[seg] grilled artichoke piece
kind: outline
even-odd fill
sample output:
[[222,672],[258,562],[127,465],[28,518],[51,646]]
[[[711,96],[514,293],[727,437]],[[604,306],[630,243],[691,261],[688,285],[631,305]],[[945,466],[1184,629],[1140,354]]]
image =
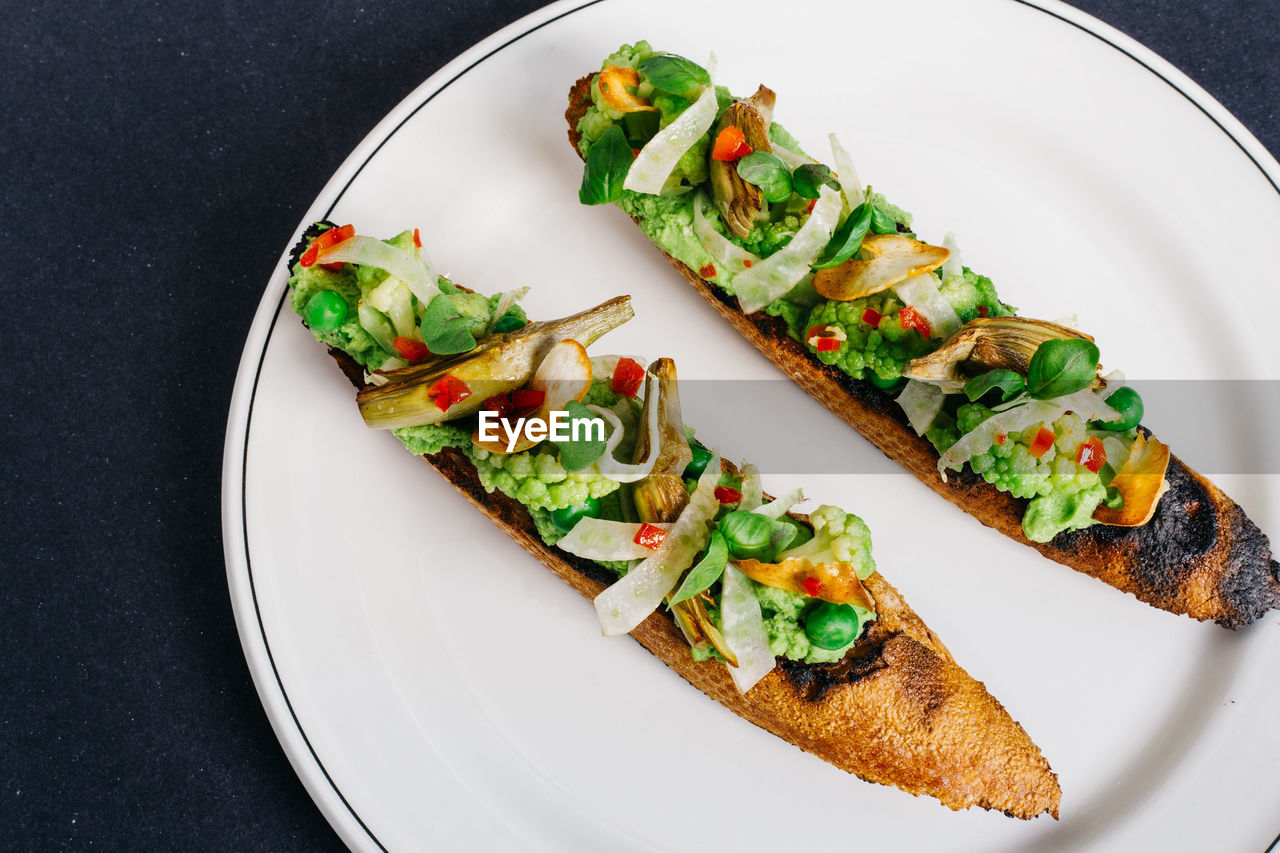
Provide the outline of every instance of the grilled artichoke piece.
[[[658,406],[659,444],[657,457],[651,473],[633,487],[632,495],[637,513],[641,521],[652,523],[673,522],[689,501],[682,473],[692,459],[692,452],[685,434],[681,412],[675,364],[671,359],[661,358],[650,364],[645,379],[645,413],[641,422],[647,422],[648,406]],[[640,461],[648,458],[650,448],[647,431],[641,429],[632,461]]]
[[[438,423],[474,413],[488,397],[523,387],[553,346],[561,341],[572,339],[586,346],[634,316],[629,296],[620,296],[580,313],[557,320],[532,323],[515,332],[487,336],[469,353],[432,359],[417,365],[380,374],[388,381],[379,386],[367,386],[357,394],[357,404],[368,427],[387,429]],[[449,376],[466,384],[468,395],[442,410],[433,398],[438,394],[437,383]]]
[[1012,316],[995,318],[978,318],[967,323],[947,338],[937,350],[908,362],[902,373],[905,377],[941,385],[945,388],[962,383],[972,376],[993,369],[1011,369],[1025,376],[1031,359],[1041,343],[1050,340],[1076,338],[1090,340],[1094,338],[1068,327],[1042,320]]
[[868,259],[851,258],[838,266],[816,271],[813,280],[814,289],[824,297],[837,301],[847,301],[875,294],[915,276],[937,269],[948,259],[950,252],[947,248],[927,244],[899,234],[867,234],[861,245],[861,253],[869,255]]
[[[529,385],[530,390],[543,392],[543,401],[532,416],[548,423],[552,412],[564,410],[569,401],[582,401],[590,390],[592,372],[589,358],[583,345],[569,338],[554,345],[540,363]],[[525,451],[539,442],[522,434],[513,445],[510,441],[510,435],[500,421],[497,427],[500,438],[493,440],[481,439],[479,425],[472,435],[473,444],[499,456]]]
[[[716,159],[712,157],[709,162],[709,176],[714,199],[723,221],[733,233],[744,239],[749,236],[757,222],[767,220],[769,215],[768,208],[760,188],[745,181],[737,174],[736,163]],[[726,109],[715,129],[716,136],[731,124],[743,132],[747,144],[756,152],[771,152],[771,145],[767,136],[777,95],[762,84],[752,97],[736,101]]]

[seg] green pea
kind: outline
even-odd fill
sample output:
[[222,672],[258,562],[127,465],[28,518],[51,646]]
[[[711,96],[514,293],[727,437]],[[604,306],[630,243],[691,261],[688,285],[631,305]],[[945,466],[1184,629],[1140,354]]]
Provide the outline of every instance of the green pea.
[[683,473],[683,477],[696,479],[702,475],[706,468],[712,457],[712,453],[701,445],[695,442],[690,445],[692,453],[692,460],[686,467]]
[[891,391],[896,390],[905,383],[903,377],[897,377],[887,380],[882,378],[873,370],[868,369],[864,371],[864,378],[877,388],[887,391]]
[[1090,426],[1095,429],[1114,431],[1127,431],[1139,425],[1144,413],[1144,405],[1141,397],[1137,391],[1128,386],[1123,386],[1106,398],[1106,403],[1121,414],[1119,420],[1107,421],[1091,421]]
[[305,304],[304,312],[307,325],[315,331],[326,332],[335,330],[344,322],[349,312],[348,304],[340,294],[332,290],[321,290],[314,293]]
[[589,497],[583,502],[551,511],[550,516],[553,523],[556,527],[565,532],[569,532],[581,518],[586,517],[598,518],[600,514],[600,501],[594,497]]
[[859,618],[854,608],[849,605],[822,601],[807,613],[804,622],[806,635],[813,645],[825,650],[836,650],[846,646],[856,638],[859,625]]
[[730,554],[735,559],[749,559],[754,558],[766,562],[774,550],[773,543],[774,521],[765,516],[747,511],[737,510],[728,513],[718,521],[718,529],[726,539]]

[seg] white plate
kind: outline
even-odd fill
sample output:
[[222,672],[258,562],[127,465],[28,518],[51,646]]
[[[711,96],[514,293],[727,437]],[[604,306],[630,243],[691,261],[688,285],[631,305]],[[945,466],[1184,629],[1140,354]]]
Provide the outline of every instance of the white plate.
[[[269,283],[246,345],[229,418],[223,501],[228,576],[242,642],[265,708],[297,772],[341,837],[356,849],[756,849],[983,850],[1264,849],[1280,827],[1280,733],[1273,716],[1280,697],[1280,622],[1274,616],[1239,634],[1160,612],[986,530],[903,473],[767,478],[766,487],[803,482],[811,495],[855,509],[871,524],[880,566],[971,671],[1021,720],[1061,776],[1062,819],[1021,822],[983,811],[958,812],[853,778],[747,724],[692,689],[629,639],[601,639],[591,607],[508,540],[392,439],[363,428],[346,381],[282,303],[286,280],[279,268]],[[778,119],[816,151],[829,130],[840,133],[866,179],[914,212],[924,235],[956,230],[967,258],[1029,314],[1053,317],[1073,311],[1132,378],[1278,378],[1272,331],[1280,306],[1269,249],[1280,227],[1277,163],[1222,107],[1164,61],[1099,22],[1061,4],[988,0],[798,6],[738,0],[731,15],[685,2],[612,1],[549,7],[491,37],[426,81],[361,143],[309,211],[382,235],[419,225],[438,267],[486,293],[530,283],[532,316],[561,316],[614,293],[633,293],[638,317],[596,349],[674,356],[686,377],[776,378],[775,370],[693,294],[617,211],[578,206],[579,164],[565,142],[565,91],[619,43],[640,37],[699,60],[718,49],[720,81],[743,93],[763,79],[779,92]],[[815,403],[796,391],[787,435],[827,453],[857,453],[866,445]],[[1264,529],[1280,533],[1280,476],[1219,477]],[[743,428],[746,433],[776,430],[771,418]],[[728,454],[740,439],[719,435]],[[1212,248],[1233,235],[1232,252]]]

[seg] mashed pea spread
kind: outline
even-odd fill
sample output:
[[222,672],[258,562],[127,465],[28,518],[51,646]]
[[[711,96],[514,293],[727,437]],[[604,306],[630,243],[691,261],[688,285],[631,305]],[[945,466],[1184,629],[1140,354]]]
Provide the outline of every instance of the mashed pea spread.
[[[659,594],[687,634],[694,658],[733,663],[735,680],[744,691],[773,666],[773,656],[814,663],[839,660],[875,618],[874,603],[860,583],[876,571],[869,532],[859,518],[833,507],[821,507],[807,525],[785,515],[800,493],[765,505],[756,472],[724,465],[683,426],[674,433],[657,430],[658,421],[679,423],[679,412],[661,408],[675,382],[673,367],[661,360],[647,370],[630,359],[611,357],[589,363],[576,337],[592,339],[630,316],[613,301],[564,321],[530,325],[511,294],[483,297],[429,272],[415,231],[380,242],[320,223],[308,232],[289,279],[291,305],[319,340],[351,356],[364,370],[368,384],[357,399],[370,426],[387,426],[411,454],[432,455],[451,448],[473,465],[481,486],[522,503],[544,541],[595,562],[625,583],[635,567],[661,558],[672,583]],[[539,364],[524,351],[556,341],[540,358],[548,364],[557,353],[560,380],[578,370],[583,392],[556,404],[610,422],[608,440],[543,441],[516,449],[515,441],[485,442],[477,438],[478,413],[542,412],[559,386],[540,384]],[[729,574],[750,605],[725,595]],[[648,462],[627,463],[642,442],[649,447]],[[724,612],[736,607],[734,634],[725,628]],[[757,631],[756,639],[740,634],[743,621]],[[467,371],[484,359],[485,371]]]
[[[613,202],[630,216],[658,247],[728,294],[737,295],[748,313],[757,309],[738,290],[750,277],[753,298],[762,289],[772,297],[759,304],[819,361],[897,396],[911,379],[931,381],[917,365],[947,348],[954,336],[996,320],[1022,321],[999,297],[991,280],[960,264],[955,248],[931,247],[914,239],[910,215],[880,194],[860,187],[849,165],[846,179],[811,158],[784,128],[772,121],[773,93],[763,87],[751,99],[739,99],[716,86],[717,115],[689,148],[669,151],[672,168],[661,194],[634,191],[623,184],[636,150],[670,145],[663,132],[678,125],[707,86],[715,86],[709,73],[684,58],[663,54],[643,41],[623,46],[605,60],[591,88],[591,105],[577,124],[579,150],[587,164],[580,196],[585,203]],[[1041,420],[994,434],[980,448],[959,440],[1000,409],[1046,398],[1040,389],[1016,388],[1007,377],[966,387],[951,370],[933,393],[911,388],[911,421],[942,456],[958,445],[964,452],[957,463],[943,458],[942,472],[967,468],[998,488],[1027,501],[1022,530],[1033,541],[1047,541],[1062,531],[1090,526],[1097,507],[1124,501],[1109,485],[1136,438],[1136,420],[1113,401],[1108,409],[1074,397],[1072,402],[1092,420],[1085,421],[1064,405]],[[820,245],[783,260],[816,209],[837,189],[844,197]],[[958,360],[966,374],[995,366],[972,361],[969,348]],[[932,265],[913,266],[899,256],[933,252]],[[900,261],[902,269],[892,280],[881,273]],[[1111,464],[1107,464],[1103,436],[1110,437]],[[844,150],[832,143],[837,168]],[[1031,352],[1019,366],[1025,379]],[[752,267],[774,265],[768,276]],[[1067,329],[1041,339],[1071,335]]]

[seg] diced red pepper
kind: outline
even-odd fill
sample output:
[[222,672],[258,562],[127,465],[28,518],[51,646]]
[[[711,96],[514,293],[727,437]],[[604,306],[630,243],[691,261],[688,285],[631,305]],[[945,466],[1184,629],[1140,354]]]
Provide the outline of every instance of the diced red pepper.
[[916,310],[913,306],[909,305],[902,308],[900,312],[900,322],[904,330],[914,328],[925,338],[929,338],[931,334],[931,327],[927,319]]
[[665,539],[666,535],[666,531],[649,523],[642,523],[633,540],[637,544],[655,551],[662,543]]
[[419,229],[415,227],[413,234],[413,242],[416,248],[421,248],[422,246]]
[[640,152],[640,149],[638,149],[632,148],[633,158],[638,156]]
[[732,504],[739,503],[742,498],[742,494],[737,490],[730,487],[719,486],[714,489],[714,495],[721,504]]
[[806,594],[811,597],[816,597],[820,591],[822,586],[821,581],[817,578],[809,577],[802,580],[802,586]]
[[471,396],[471,388],[466,382],[451,375],[446,375],[431,386],[428,390],[428,396],[441,411],[446,411],[452,406]]
[[873,328],[877,328],[884,316],[875,309],[869,307],[864,311],[861,320]]
[[644,367],[634,360],[623,356],[618,362],[610,382],[612,390],[627,397],[635,397],[644,381],[645,371]]
[[978,317],[985,318],[989,317],[989,310],[988,306],[984,305],[979,305],[977,311]]
[[753,264],[753,261],[749,259],[745,259],[743,262],[744,267],[750,268]]
[[513,408],[511,400],[507,394],[499,394],[486,399],[482,404],[480,409],[495,412],[499,418],[507,418],[511,413]]
[[1029,448],[1030,453],[1034,458],[1039,458],[1045,455],[1054,445],[1056,438],[1055,433],[1047,428],[1041,427],[1035,436]]
[[840,349],[841,341],[834,337],[819,337],[816,343],[816,348],[817,352],[824,352],[835,351]]
[[393,344],[398,353],[412,364],[416,364],[430,357],[431,353],[426,344],[419,340],[401,336],[394,338]]
[[[343,226],[332,228],[322,233],[312,240],[311,244],[299,259],[299,264],[304,267],[310,267],[316,263],[319,252],[324,249],[342,242],[355,236],[354,226],[349,224]],[[339,270],[343,267],[341,262],[321,264],[324,269],[335,271]]]
[[1094,473],[1098,473],[1106,462],[1106,453],[1102,441],[1096,437],[1089,437],[1086,441],[1082,442],[1078,449],[1077,456],[1077,462]]
[[699,269],[699,275],[704,279],[714,278],[718,274],[714,264],[708,263]]
[[511,392],[510,398],[513,410],[518,411],[537,409],[544,403],[546,395],[545,390],[525,389],[518,389]]
[[812,213],[818,199],[811,199],[808,203],[806,207],[806,212]]
[[1003,445],[1007,439],[1007,435],[1004,433],[998,433],[995,438],[996,444],[999,445]]
[[753,152],[752,147],[746,142],[744,132],[734,125],[728,125],[719,133],[714,144],[712,154],[713,159],[724,161],[736,160]]

